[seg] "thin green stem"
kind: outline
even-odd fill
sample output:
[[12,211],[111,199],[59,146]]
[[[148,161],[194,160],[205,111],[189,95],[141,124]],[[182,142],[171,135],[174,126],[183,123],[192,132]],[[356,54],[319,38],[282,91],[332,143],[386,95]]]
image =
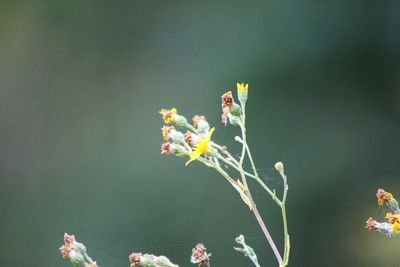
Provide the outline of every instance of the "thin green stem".
[[284,191],[283,196],[281,201],[276,196],[275,192],[271,192],[271,191],[262,181],[259,176],[247,142],[246,134],[245,119],[245,106],[242,102],[242,122],[240,126],[242,133],[242,141],[247,153],[247,155],[251,164],[256,181],[271,195],[276,203],[277,203],[281,210],[284,229],[284,254],[283,261],[279,261],[280,267],[284,267],[288,265],[290,249],[290,240],[288,232],[286,210],[285,203],[286,205],[287,192],[288,188],[286,175],[282,172],[280,173],[284,181]]
[[250,173],[243,170],[243,168],[238,167],[239,162],[236,161],[230,154],[227,150],[222,150],[222,152],[226,154],[230,160],[230,161],[223,157],[222,156],[218,157],[220,159],[225,163],[237,170],[238,172],[242,172],[247,176],[256,180],[262,187],[271,197],[278,205],[281,205],[282,204],[280,200],[277,198],[275,193],[266,185],[265,184],[260,178]]
[[287,181],[287,177],[284,172],[283,170],[279,172],[283,179],[284,185],[284,190],[281,207],[283,226],[284,224],[284,233],[285,245],[284,249],[283,266],[287,266],[288,264],[290,252],[290,238],[288,232],[288,228],[286,212],[286,202],[288,187]]
[[[250,155],[246,140],[245,113],[245,102],[241,103],[242,111],[241,121],[240,125],[242,136],[242,152],[240,160],[238,166],[241,170],[240,172],[243,178],[245,177],[243,169],[243,163],[246,152],[250,159],[251,155]],[[279,264],[279,265],[283,265],[283,261],[279,251],[276,246],[272,238],[261,217],[255,204],[254,205],[253,212],[260,226],[266,237],[268,242],[272,249]],[[274,198],[275,202],[277,199],[274,193],[273,193],[266,185],[264,189]],[[255,172],[255,176],[257,181],[263,182],[259,178],[257,173]],[[253,169],[255,169],[254,163],[252,163]]]

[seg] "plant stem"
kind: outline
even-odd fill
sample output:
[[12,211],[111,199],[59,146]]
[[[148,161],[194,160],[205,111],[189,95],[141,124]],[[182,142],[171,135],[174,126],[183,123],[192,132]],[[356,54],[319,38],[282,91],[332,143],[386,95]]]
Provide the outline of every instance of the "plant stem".
[[242,118],[240,128],[241,126],[243,146],[246,149],[247,155],[251,164],[255,178],[259,183],[273,198],[276,203],[277,203],[281,210],[284,229],[284,256],[283,260],[279,261],[280,267],[284,267],[288,265],[290,249],[290,238],[289,240],[287,221],[285,204],[286,202],[287,192],[288,188],[286,175],[282,172],[280,172],[284,182],[284,191],[283,196],[281,201],[277,198],[275,192],[272,192],[262,181],[259,176],[247,142],[246,134],[245,119],[245,103],[242,103]]
[[[253,212],[265,236],[275,255],[280,266],[282,265],[283,261],[279,251],[276,246],[263,220],[260,215],[256,206],[251,196],[250,191],[249,194],[252,202],[254,203],[253,208]],[[241,122],[240,126],[242,135],[242,152],[240,160],[238,165],[239,165],[241,175],[244,182],[246,181],[243,169],[243,163],[246,152],[246,149],[250,160],[251,155],[249,154],[249,150],[247,144],[246,138],[245,117],[245,103],[241,103],[242,109],[242,115]],[[273,196],[273,199],[276,200],[275,194],[273,194],[271,190],[267,187],[265,187],[268,193]],[[255,176],[260,180],[257,173],[255,172]],[[253,168],[255,171],[254,163],[252,163]],[[246,187],[247,189],[247,184]]]
[[284,238],[285,242],[284,251],[283,266],[287,266],[288,265],[290,250],[290,238],[288,233],[288,229],[286,213],[286,205],[285,207],[286,201],[288,188],[287,181],[287,177],[284,172],[283,170],[279,172],[283,179],[284,185],[284,191],[282,200],[282,204],[280,205],[282,214],[282,218],[284,227]]

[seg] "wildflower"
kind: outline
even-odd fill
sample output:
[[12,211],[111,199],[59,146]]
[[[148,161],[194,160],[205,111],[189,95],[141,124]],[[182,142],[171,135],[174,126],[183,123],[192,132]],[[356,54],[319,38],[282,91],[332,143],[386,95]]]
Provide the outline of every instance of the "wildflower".
[[199,266],[203,264],[209,266],[210,266],[210,261],[211,253],[207,254],[207,250],[203,244],[199,243],[192,249],[192,253],[190,261],[194,264],[199,264]]
[[176,130],[174,126],[163,126],[162,130],[162,134],[165,141],[168,141],[170,138],[173,142],[178,143],[183,143],[184,141],[184,136],[181,132]]
[[199,122],[203,120],[204,121],[206,121],[206,117],[204,116],[195,115],[192,119],[194,123],[194,127],[197,128],[198,128],[198,126]]
[[164,140],[168,141],[169,139],[169,138],[168,134],[173,130],[175,130],[175,127],[173,126],[163,126],[162,131],[162,135]]
[[240,92],[247,92],[248,90],[248,84],[242,83],[237,83],[237,91]]
[[247,101],[248,95],[248,84],[242,83],[237,83],[237,88],[238,98],[240,102],[242,105]]
[[397,214],[387,213],[385,217],[389,223],[393,224],[397,222],[398,223],[400,223],[400,214]]
[[232,93],[233,92],[229,91],[227,92],[221,96],[221,104],[223,112],[225,108],[228,108],[229,113],[230,113],[235,116],[240,116],[241,112],[241,108],[240,105],[236,104],[232,95]]
[[68,235],[66,232],[64,235],[64,245],[62,245],[59,249],[61,253],[65,259],[69,258],[69,253],[74,249],[74,245],[75,237],[74,235]]
[[370,217],[366,222],[366,228],[371,231],[378,231],[387,235],[387,236],[391,236],[394,230],[391,224],[386,222],[380,223]]
[[163,117],[164,122],[168,124],[172,123],[175,120],[174,115],[178,114],[177,113],[177,109],[175,108],[173,108],[169,110],[165,109],[161,109],[159,112]]
[[129,257],[129,261],[131,264],[130,266],[132,267],[137,266],[141,263],[141,259],[142,255],[141,253],[132,253]]
[[187,152],[186,148],[181,145],[167,142],[161,145],[161,154],[167,154],[165,155],[175,154],[179,156],[188,155],[188,150]]
[[188,123],[187,122],[186,118],[178,114],[177,113],[177,109],[175,108],[173,108],[169,110],[165,109],[161,109],[159,112],[162,116],[165,123],[168,124],[174,123],[179,126],[184,127],[186,127]]
[[167,142],[161,145],[161,154],[164,154],[169,155],[175,153],[175,150],[173,148],[171,143]]
[[197,159],[202,155],[207,153],[210,149],[210,145],[211,137],[215,129],[214,126],[209,132],[205,138],[199,141],[199,143],[195,145],[195,147],[194,151],[190,152],[189,154],[190,160],[185,164],[187,165],[191,162]]
[[390,193],[389,193],[382,189],[378,189],[376,196],[377,196],[378,204],[379,206],[383,206],[384,204],[389,202],[392,198],[393,200],[393,195]]
[[400,222],[398,221],[396,221],[392,224],[391,225],[392,229],[396,234],[400,234]]
[[209,131],[210,127],[205,117],[206,116],[201,116],[195,115],[192,119],[194,123],[194,127],[196,128],[198,132],[201,132],[205,133]]
[[193,146],[197,144],[198,144],[199,140],[199,136],[194,133],[190,131],[187,131],[184,136],[185,142],[190,145]]
[[163,256],[156,256],[152,254],[132,253],[129,257],[129,262],[131,263],[131,267],[139,266],[143,266],[150,267],[148,266],[155,267],[179,267],[179,266],[172,263],[167,257]]
[[227,92],[221,96],[222,106],[222,108],[229,107],[231,107],[233,105],[234,101],[232,94],[232,93],[233,92],[229,91]]
[[97,265],[86,253],[86,248],[83,244],[76,241],[74,235],[70,235],[66,233],[64,235],[64,243],[59,249],[64,259],[69,259],[73,265],[88,267],[97,267]]

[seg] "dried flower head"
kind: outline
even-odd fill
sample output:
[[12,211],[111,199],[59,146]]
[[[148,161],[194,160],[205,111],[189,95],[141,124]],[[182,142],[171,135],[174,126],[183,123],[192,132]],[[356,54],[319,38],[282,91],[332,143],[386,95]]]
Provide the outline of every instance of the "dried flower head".
[[371,218],[369,218],[366,222],[366,228],[371,231],[378,231],[387,235],[387,236],[391,236],[394,230],[391,224],[386,222],[381,223]]
[[221,119],[222,123],[226,126],[228,122],[229,114],[229,109],[228,107],[224,107],[222,110],[222,114]]
[[198,145],[199,140],[199,136],[196,134],[190,131],[187,131],[185,134],[184,138],[186,143],[192,146],[196,145],[197,143]]
[[173,122],[175,120],[175,116],[177,113],[177,109],[175,108],[173,108],[169,110],[165,109],[161,109],[159,112],[162,116],[165,123],[169,124]]
[[164,140],[168,141],[170,137],[167,135],[169,135],[171,131],[176,131],[174,126],[163,126],[162,131],[162,135]]
[[382,189],[378,189],[377,194],[376,193],[378,204],[379,206],[383,206],[384,204],[389,202],[392,198],[393,200],[393,195],[390,193],[389,193]]
[[231,107],[233,105],[234,101],[233,96],[231,91],[229,91],[227,92],[221,96],[221,102],[222,102],[221,104],[223,109],[227,107]]
[[175,153],[175,149],[174,151],[172,144],[168,142],[161,144],[161,154],[165,154],[168,155],[173,154]]
[[130,266],[132,267],[137,266],[141,263],[142,253],[131,253],[133,254],[129,255],[129,261],[131,265]]
[[203,244],[202,243],[198,243],[192,250],[192,253],[190,261],[194,264],[199,264],[199,266],[203,264],[209,266],[210,266],[210,261],[211,253],[207,254],[207,250]]
[[379,223],[371,217],[366,221],[366,228],[368,228],[368,230],[372,231],[376,231],[378,229],[378,225]]
[[74,245],[75,237],[74,235],[68,235],[66,232],[64,235],[64,245],[62,245],[59,249],[61,253],[65,259],[69,258],[69,256],[70,252],[74,249]]
[[194,125],[195,126],[193,127],[198,128],[198,126],[199,122],[203,120],[204,121],[206,121],[206,117],[202,115],[201,116],[197,115],[196,115],[192,118]]

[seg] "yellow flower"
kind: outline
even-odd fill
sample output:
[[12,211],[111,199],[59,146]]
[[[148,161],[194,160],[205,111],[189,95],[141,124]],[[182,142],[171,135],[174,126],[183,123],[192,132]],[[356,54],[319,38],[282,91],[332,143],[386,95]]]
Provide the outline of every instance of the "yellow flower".
[[211,142],[211,137],[215,129],[214,127],[209,131],[208,135],[197,144],[195,145],[195,149],[189,154],[190,160],[185,164],[187,165],[191,162],[197,159],[202,155],[208,152],[209,146],[210,140]]
[[171,131],[175,130],[175,127],[173,126],[164,126],[162,129],[162,135],[164,140],[168,141],[169,139],[168,133]]
[[397,214],[387,213],[385,217],[389,223],[394,224],[396,222],[400,223],[400,214]]
[[379,206],[383,206],[384,204],[389,202],[392,198],[393,200],[393,195],[391,193],[387,192],[386,191],[382,189],[378,189],[376,196],[377,196],[378,204]]
[[391,226],[393,230],[396,234],[400,234],[400,222],[396,221],[397,222],[394,222]]
[[248,90],[248,84],[242,83],[237,83],[237,91],[240,92],[247,92]]
[[170,109],[172,110],[163,109],[160,111],[159,112],[163,117],[164,122],[168,124],[172,123],[175,119],[175,116],[173,115],[177,114],[177,109],[175,108]]

